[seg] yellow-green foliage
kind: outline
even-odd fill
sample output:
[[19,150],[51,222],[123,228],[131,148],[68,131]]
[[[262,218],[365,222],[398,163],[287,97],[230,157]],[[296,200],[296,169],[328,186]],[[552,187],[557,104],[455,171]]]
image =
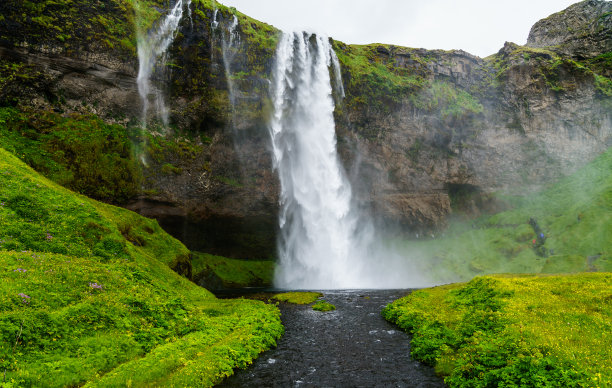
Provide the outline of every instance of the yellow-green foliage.
[[120,125],[108,125],[96,116],[73,114],[66,117],[53,112],[23,111],[13,108],[0,108],[0,146],[13,153],[45,176],[66,187],[94,198],[109,201],[121,202],[134,196],[140,187],[141,175],[137,162],[133,157],[132,146],[126,128]]
[[558,387],[579,386],[608,387],[612,382],[612,273],[591,273],[565,276],[488,276],[476,278],[468,283],[451,285],[420,290],[387,306],[383,312],[385,317],[414,335],[411,345],[413,356],[436,367],[437,372],[447,376],[445,380],[451,387],[518,386],[545,386]]
[[232,288],[237,287],[262,286],[271,286],[274,272],[274,261],[268,260],[243,260],[233,259],[202,253],[194,252],[192,262],[192,271],[194,279],[198,278],[200,274],[207,273],[211,270],[223,283],[224,287]]
[[286,292],[288,293],[283,293],[275,295],[270,299],[272,299],[277,301],[295,304],[310,304],[314,302],[319,298],[323,296],[323,294],[316,292]]
[[316,311],[326,312],[335,310],[336,308],[334,305],[324,300],[318,300],[317,302],[312,305],[312,309]]
[[10,386],[45,386],[56,387],[89,385],[94,386],[155,386],[173,384],[177,386],[209,386],[232,373],[232,368],[246,366],[255,355],[273,345],[283,331],[278,310],[273,306],[246,300],[218,300],[210,293],[172,271],[170,267],[183,268],[188,265],[189,252],[182,244],[165,233],[156,222],[123,209],[100,203],[74,193],[42,177],[5,150],[0,149],[0,265],[3,271],[0,283],[0,368]]
[[334,48],[342,67],[343,72],[347,73],[343,78],[348,82],[347,89],[349,93],[355,92],[356,98],[355,102],[372,106],[379,106],[383,109],[385,103],[399,102],[401,98],[411,92],[420,89],[426,82],[421,76],[412,74],[406,69],[396,67],[392,62],[384,62],[377,52],[378,44],[344,46],[341,42],[334,41]]

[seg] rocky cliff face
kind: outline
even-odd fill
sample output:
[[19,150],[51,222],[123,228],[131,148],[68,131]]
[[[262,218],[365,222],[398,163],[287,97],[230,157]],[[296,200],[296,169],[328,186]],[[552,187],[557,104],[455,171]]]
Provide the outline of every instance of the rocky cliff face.
[[[159,219],[161,224],[191,248],[234,257],[268,257],[274,255],[277,214],[278,182],[271,165],[266,125],[269,112],[268,81],[279,31],[220,5],[215,29],[211,23],[215,13],[211,1],[192,2],[190,16],[183,19],[169,54],[168,71],[155,74],[152,84],[164,92],[171,111],[169,129],[151,117],[147,133],[139,133],[141,105],[136,86],[138,63],[135,51],[137,28],[147,29],[159,18],[162,5],[150,0],[139,9],[129,0],[99,0],[76,6],[63,1],[5,1],[0,3],[1,105],[13,105],[27,112],[51,110],[61,114],[97,115],[107,122],[123,125],[137,149],[144,149],[146,164],[142,164],[142,189],[124,206]],[[494,56],[482,59],[461,51],[433,51],[382,45],[354,46],[333,42],[341,64],[346,97],[337,103],[336,116],[339,151],[362,206],[386,221],[418,233],[442,228],[454,205],[472,212],[498,207],[486,195],[497,190],[540,186],[590,160],[612,144],[612,82],[610,78],[611,2],[586,0],[535,24],[526,47],[508,43]],[[235,13],[238,19],[236,44],[229,48],[224,40]]]

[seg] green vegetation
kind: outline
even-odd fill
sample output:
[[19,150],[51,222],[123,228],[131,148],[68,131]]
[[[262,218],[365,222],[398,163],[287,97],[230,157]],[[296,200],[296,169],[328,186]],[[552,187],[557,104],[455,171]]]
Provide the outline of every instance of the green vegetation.
[[435,367],[437,372],[445,377],[445,382],[452,387],[489,387],[494,386],[607,387],[612,381],[612,274],[581,274],[562,276],[494,276],[478,277],[466,284],[455,284],[417,291],[387,306],[383,311],[383,316],[413,334],[411,353],[415,358]]
[[[565,273],[585,271],[612,271],[612,216],[612,148],[591,163],[543,191],[523,197],[508,197],[504,199],[513,209],[490,216],[484,216],[472,221],[454,221],[445,232],[445,236],[426,241],[405,243],[406,253],[430,258],[422,261],[423,272],[434,273],[435,281],[442,282],[471,279],[475,275],[490,273]],[[538,256],[533,244],[536,234],[528,222],[531,217],[535,219],[545,235],[545,257]]]
[[388,46],[376,44],[364,45],[353,45],[347,46],[334,40],[333,45],[344,73],[343,78],[347,84],[347,92],[354,97],[354,103],[382,109],[389,109],[388,104],[398,103],[404,97],[410,93],[421,89],[426,83],[425,79],[419,74],[414,74],[408,69],[395,66],[393,61],[385,61],[379,53],[380,48],[388,50]]
[[271,286],[274,273],[274,261],[270,260],[246,260],[232,259],[203,253],[193,252],[192,265],[192,270],[194,281],[198,282],[198,279],[210,277],[211,275],[220,280],[223,288],[240,288],[258,286]]
[[325,312],[332,311],[336,309],[336,307],[332,304],[331,304],[324,300],[318,300],[312,305],[312,309],[316,311]]
[[6,373],[6,386],[78,386],[88,383],[93,386],[115,386],[125,384],[133,386],[209,386],[232,373],[233,367],[246,367],[257,354],[273,345],[283,331],[278,310],[273,306],[250,300],[216,300],[212,294],[169,269],[189,273],[189,252],[182,244],[165,233],[156,222],[123,209],[100,203],[74,193],[42,177],[11,154],[0,148],[0,263],[4,269],[0,290],[0,373]]
[[58,183],[82,194],[105,201],[122,202],[137,194],[142,179],[138,165],[133,156],[131,142],[126,130],[123,126],[106,124],[96,116],[74,114],[63,116],[57,113],[22,110],[0,107],[0,146],[16,155],[39,172]]
[[296,304],[310,304],[314,302],[319,298],[323,296],[323,294],[316,292],[287,292],[274,295],[271,299],[276,301],[289,303]]

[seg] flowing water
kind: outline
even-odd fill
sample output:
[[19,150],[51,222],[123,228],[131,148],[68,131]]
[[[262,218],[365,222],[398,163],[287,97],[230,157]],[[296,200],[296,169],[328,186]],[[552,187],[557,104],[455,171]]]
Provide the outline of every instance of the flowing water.
[[337,307],[333,312],[315,312],[308,306],[281,304],[282,321],[286,331],[275,349],[262,353],[252,366],[245,370],[238,370],[235,375],[220,383],[220,387],[421,387],[444,387],[442,379],[436,376],[433,369],[410,359],[410,337],[382,318],[380,314],[382,307],[394,300],[405,295],[409,291],[366,290],[362,291],[324,291],[324,298]]
[[354,286],[360,260],[355,260],[361,244],[356,240],[358,219],[352,210],[352,191],[337,157],[334,119],[333,115],[334,105],[330,80],[329,67],[338,62],[331,59],[335,56],[327,38],[303,33],[284,33],[279,43],[273,78],[272,90],[274,113],[270,126],[275,166],[278,171],[281,185],[281,204],[280,219],[281,239],[279,243],[280,264],[275,279],[275,286],[283,288],[341,288]]
[[279,224],[280,232],[278,247],[279,265],[275,274],[275,287],[293,289],[400,288],[426,286],[427,282],[420,277],[411,261],[382,243],[367,215],[359,212],[354,202],[351,186],[337,155],[331,73],[335,80],[336,96],[344,96],[339,62],[327,38],[306,33],[284,33],[278,45],[270,92],[274,108],[269,127],[273,151],[273,160],[281,183]]
[[160,75],[164,73],[167,53],[168,48],[174,39],[180,22],[183,16],[185,6],[188,10],[190,18],[191,14],[190,8],[191,0],[177,0],[170,12],[165,16],[157,26],[146,33],[139,31],[138,42],[139,73],[137,79],[138,90],[142,101],[142,119],[143,127],[146,127],[148,110],[149,111],[152,99],[155,107],[155,113],[166,127],[168,123],[169,112],[165,104],[163,93],[159,88],[152,85],[151,80],[153,74],[156,70]]

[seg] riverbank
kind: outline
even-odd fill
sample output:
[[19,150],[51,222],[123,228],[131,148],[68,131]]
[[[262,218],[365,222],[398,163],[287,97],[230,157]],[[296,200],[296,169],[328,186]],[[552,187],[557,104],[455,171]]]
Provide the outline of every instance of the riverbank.
[[585,273],[573,275],[537,276],[502,275],[478,277],[467,283],[460,283],[420,290],[394,302],[384,309],[382,316],[413,335],[410,354],[416,359],[435,367],[436,372],[445,377],[445,382],[452,387],[518,386],[585,387],[608,387],[612,382],[612,273]]

